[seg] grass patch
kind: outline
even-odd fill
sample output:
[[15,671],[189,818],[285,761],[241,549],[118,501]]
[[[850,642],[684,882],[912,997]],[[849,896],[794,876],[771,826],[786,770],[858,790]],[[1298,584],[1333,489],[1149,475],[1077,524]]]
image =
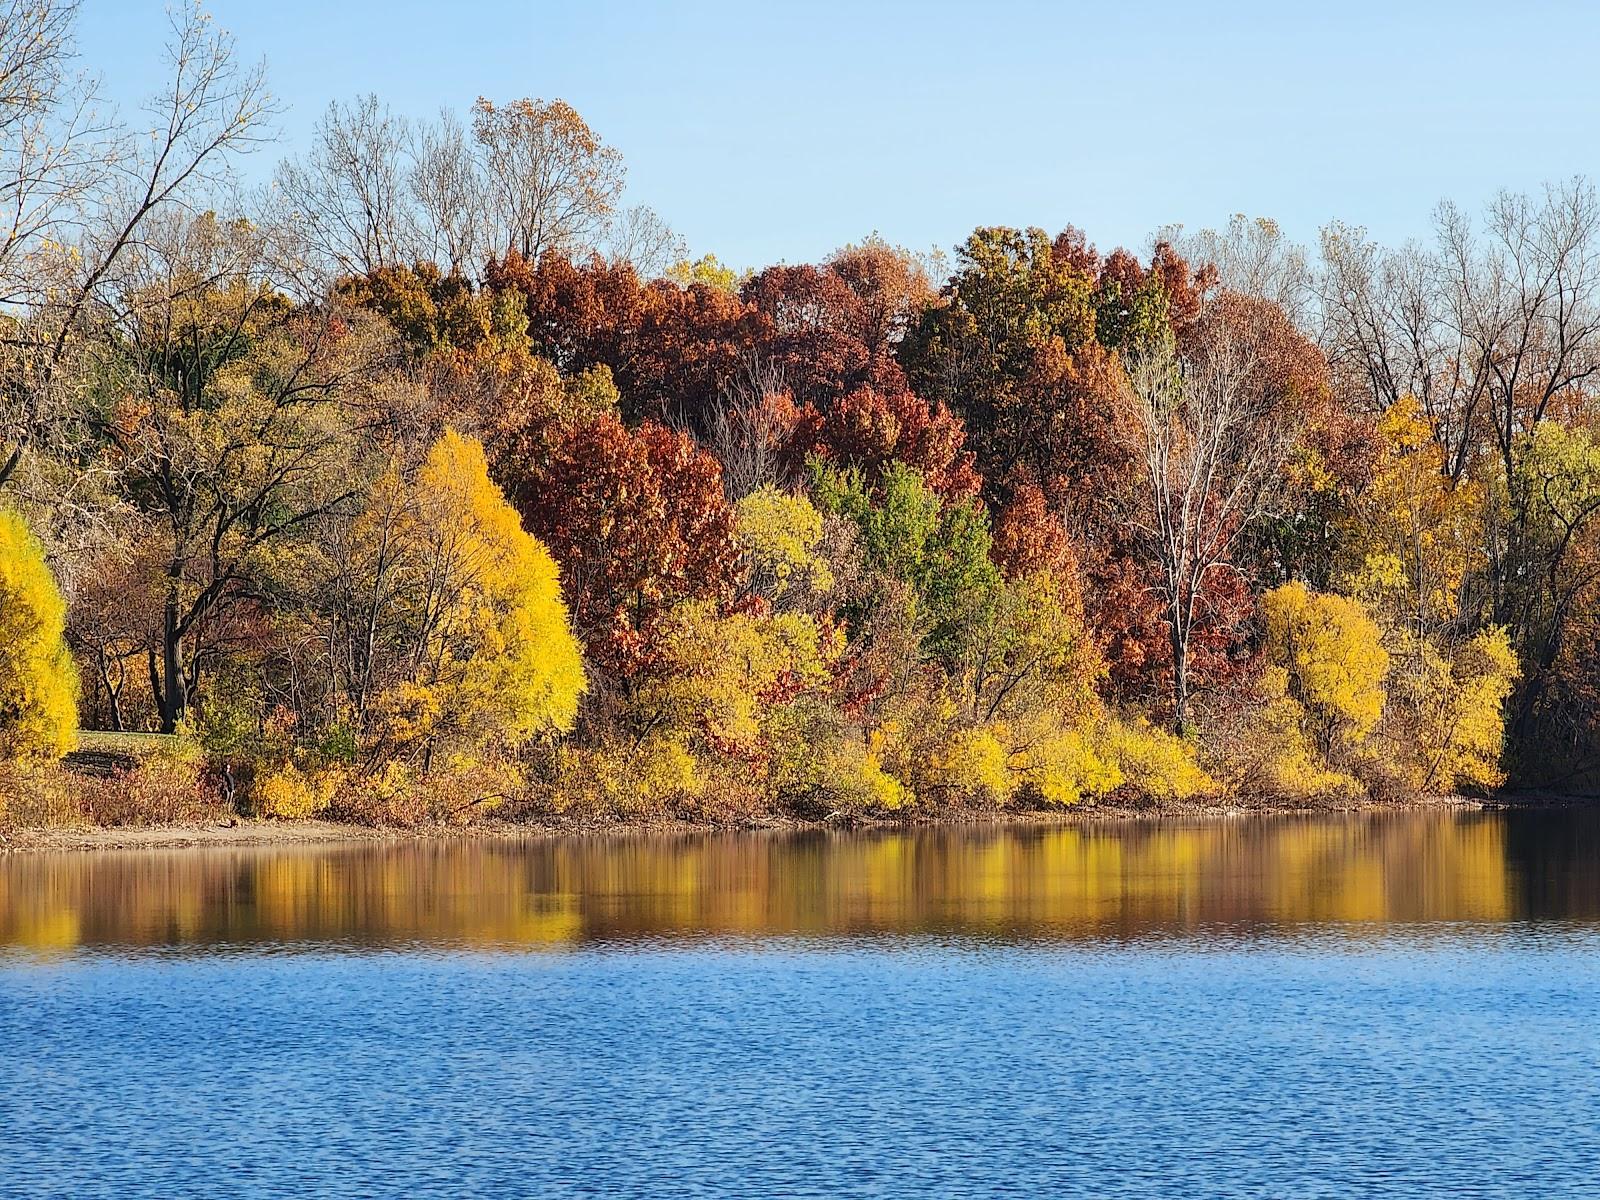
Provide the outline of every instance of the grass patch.
[[99,730],[80,730],[77,735],[76,749],[83,752],[123,755],[138,758],[177,751],[180,740],[180,735],[137,732],[118,732]]

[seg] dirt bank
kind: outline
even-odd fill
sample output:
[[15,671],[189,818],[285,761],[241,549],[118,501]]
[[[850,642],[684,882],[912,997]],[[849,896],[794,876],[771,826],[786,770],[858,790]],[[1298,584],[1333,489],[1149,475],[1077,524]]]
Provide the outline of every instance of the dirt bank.
[[746,830],[861,829],[986,825],[1028,826],[1138,820],[1222,820],[1246,817],[1392,811],[1492,810],[1596,803],[1595,799],[1547,793],[1529,793],[1484,800],[1437,796],[1391,805],[1299,806],[1232,804],[1104,804],[1054,811],[947,810],[934,813],[860,819],[803,820],[780,817],[720,824],[667,819],[637,820],[566,818],[535,822],[484,821],[468,825],[440,825],[415,828],[375,828],[318,820],[295,821],[232,819],[168,825],[0,830],[0,852],[123,850],[187,847],[203,848],[324,846],[429,840],[725,832]]

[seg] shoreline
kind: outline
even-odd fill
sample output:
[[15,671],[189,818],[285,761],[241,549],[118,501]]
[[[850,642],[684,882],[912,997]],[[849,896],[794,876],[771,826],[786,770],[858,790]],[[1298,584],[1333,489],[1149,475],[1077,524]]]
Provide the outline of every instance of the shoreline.
[[986,826],[1006,828],[1117,823],[1213,821],[1274,817],[1446,811],[1467,812],[1578,808],[1600,804],[1600,797],[1534,792],[1483,798],[1451,796],[1427,797],[1402,802],[1337,805],[1098,804],[1054,811],[954,810],[918,815],[827,820],[781,817],[733,822],[705,822],[671,818],[642,819],[580,818],[519,822],[489,820],[467,825],[366,826],[315,819],[287,820],[238,817],[163,825],[42,827],[0,830],[0,854],[188,849],[285,848],[329,848],[426,842],[548,839],[556,838],[820,831],[861,831]]

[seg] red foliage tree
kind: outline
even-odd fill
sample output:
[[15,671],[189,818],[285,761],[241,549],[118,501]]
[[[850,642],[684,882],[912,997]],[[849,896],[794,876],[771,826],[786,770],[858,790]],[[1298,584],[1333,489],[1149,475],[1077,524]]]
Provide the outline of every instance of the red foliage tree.
[[718,393],[737,374],[747,337],[740,326],[749,309],[738,297],[700,282],[684,287],[665,279],[642,284],[631,265],[594,258],[577,265],[558,253],[546,253],[535,266],[513,254],[488,266],[486,286],[498,290],[514,289],[524,297],[532,349],[569,375],[600,365],[610,368],[629,419],[683,420],[698,430]]
[[528,530],[545,542],[561,567],[564,588],[577,630],[585,641],[591,666],[624,686],[657,666],[659,619],[677,602],[701,599],[725,601],[732,595],[737,561],[733,514],[724,496],[719,464],[687,435],[649,421],[631,431],[609,414],[565,429],[546,464],[512,490]]
[[850,393],[818,417],[803,417],[794,424],[797,449],[861,469],[868,481],[875,483],[894,460],[915,468],[933,490],[952,501],[976,495],[981,485],[971,452],[964,449],[965,431],[960,421],[942,406],[933,407],[905,388],[885,393],[867,385]]
[[904,375],[884,342],[875,347],[867,340],[874,332],[866,303],[833,268],[802,265],[768,267],[745,285],[742,295],[749,308],[743,332],[745,345],[768,366],[778,371],[796,401],[826,410],[844,396],[866,385],[894,391],[905,387]]
[[1008,578],[1021,577],[1043,571],[1066,577],[1077,574],[1078,564],[1065,524],[1057,513],[1053,512],[1041,487],[1030,481],[1012,488],[1010,499],[1000,510],[994,524],[992,558]]

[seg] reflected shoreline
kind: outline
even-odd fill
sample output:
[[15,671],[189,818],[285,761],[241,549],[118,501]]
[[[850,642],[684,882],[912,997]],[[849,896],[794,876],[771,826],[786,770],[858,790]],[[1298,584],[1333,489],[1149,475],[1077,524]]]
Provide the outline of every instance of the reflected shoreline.
[[1129,938],[1218,928],[1270,936],[1308,926],[1600,919],[1600,812],[1552,808],[1534,811],[1428,811],[1031,825],[934,826],[895,830],[645,834],[370,842],[352,845],[16,854],[0,858],[0,947],[47,954],[85,948],[549,948],[641,939],[804,938],[929,935],[1044,942]]

